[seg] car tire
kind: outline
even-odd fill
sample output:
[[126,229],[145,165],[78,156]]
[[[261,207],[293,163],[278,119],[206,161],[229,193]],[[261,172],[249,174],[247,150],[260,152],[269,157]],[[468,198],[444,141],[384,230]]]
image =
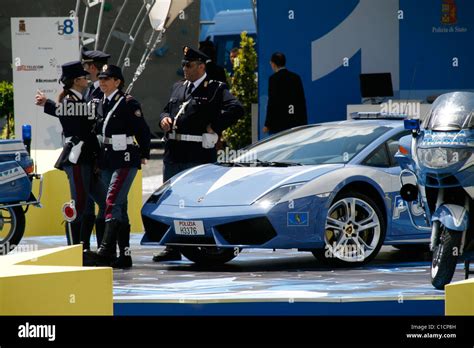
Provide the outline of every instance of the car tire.
[[312,251],[314,256],[321,262],[333,266],[339,266],[348,267],[359,266],[368,263],[377,255],[385,240],[386,228],[386,224],[384,216],[381,209],[372,198],[364,194],[358,192],[348,191],[337,196],[329,208],[325,223],[324,241],[325,245],[324,249],[320,249]]
[[237,257],[241,250],[240,248],[228,248],[206,247],[201,247],[197,246],[195,247],[182,247],[181,252],[187,259],[199,265],[207,266],[211,266],[224,264],[228,262]]

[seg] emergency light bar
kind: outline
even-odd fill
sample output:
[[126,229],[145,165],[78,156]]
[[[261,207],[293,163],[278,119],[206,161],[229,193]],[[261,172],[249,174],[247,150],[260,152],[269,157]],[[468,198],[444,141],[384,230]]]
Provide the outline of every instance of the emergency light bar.
[[409,116],[408,114],[393,113],[375,112],[354,112],[350,114],[350,115],[352,119],[360,120],[365,119],[371,119],[400,120],[404,120],[410,117]]

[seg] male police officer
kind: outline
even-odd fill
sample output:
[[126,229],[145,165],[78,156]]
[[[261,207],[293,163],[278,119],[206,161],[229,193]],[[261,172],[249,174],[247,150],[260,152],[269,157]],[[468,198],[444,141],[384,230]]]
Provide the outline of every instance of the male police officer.
[[[101,244],[105,227],[105,202],[107,189],[101,180],[96,170],[91,180],[89,195],[86,204],[81,232],[81,239],[85,251],[90,250],[90,239],[94,225],[95,224],[97,242],[98,248]],[[82,63],[84,68],[89,74],[88,76],[92,83],[85,91],[84,98],[87,102],[92,102],[97,106],[102,99],[104,95],[99,86],[99,75],[108,61],[110,55],[101,51],[95,50],[84,50],[82,53]],[[95,203],[97,203],[99,210],[97,216],[95,214]]]
[[91,84],[86,91],[84,97],[85,101],[90,101],[93,99],[103,99],[103,93],[99,86],[99,80],[98,75],[102,70],[104,65],[106,65],[110,56],[110,55],[98,50],[93,50],[89,51],[82,51],[82,62],[84,69],[89,73],[89,77],[92,83]]
[[[160,127],[165,133],[165,150],[163,164],[163,182],[182,171],[204,163],[211,163],[217,161],[217,152],[215,145],[221,132],[236,122],[245,113],[241,104],[229,91],[224,83],[210,79],[206,73],[206,62],[210,58],[203,53],[187,46],[183,48],[184,56],[182,63],[185,79],[176,83],[173,87],[171,97],[163,112],[160,116]],[[168,247],[152,259],[157,262],[182,259],[179,250]]]

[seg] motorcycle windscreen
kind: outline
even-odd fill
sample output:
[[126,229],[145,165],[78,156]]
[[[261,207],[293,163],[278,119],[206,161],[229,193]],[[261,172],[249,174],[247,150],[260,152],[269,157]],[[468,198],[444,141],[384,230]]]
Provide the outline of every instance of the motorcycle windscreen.
[[29,198],[32,184],[26,173],[16,161],[6,162],[0,163],[0,203],[12,203],[21,201],[25,201]]
[[425,121],[423,127],[428,130],[449,132],[450,131],[459,131],[463,129],[474,128],[474,93],[468,92],[454,92],[440,95],[433,104],[430,115]]

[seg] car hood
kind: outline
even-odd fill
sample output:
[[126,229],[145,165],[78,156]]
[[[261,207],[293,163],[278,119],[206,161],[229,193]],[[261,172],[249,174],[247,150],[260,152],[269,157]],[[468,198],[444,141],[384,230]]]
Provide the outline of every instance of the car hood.
[[275,167],[229,167],[212,164],[208,164],[191,169],[181,175],[177,175],[172,181],[171,187],[163,196],[161,204],[191,207],[228,206],[249,205],[266,192],[286,184],[309,181],[328,172],[345,166],[341,164],[310,166]]

